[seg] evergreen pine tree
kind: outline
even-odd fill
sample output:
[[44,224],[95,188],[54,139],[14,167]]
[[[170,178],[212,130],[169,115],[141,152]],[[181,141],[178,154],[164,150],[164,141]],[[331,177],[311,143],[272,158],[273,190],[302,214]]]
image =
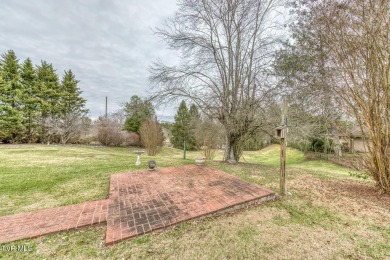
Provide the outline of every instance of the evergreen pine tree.
[[35,142],[39,136],[39,141],[60,141],[65,142],[83,131],[89,122],[86,116],[87,110],[84,108],[86,100],[81,97],[81,91],[77,86],[78,82],[71,70],[66,71],[60,84],[59,79],[52,65],[44,61],[35,69],[30,58],[26,59],[21,66],[13,50],[6,52],[0,56],[0,142],[13,142],[22,141]]
[[180,105],[176,114],[174,118],[175,120],[172,127],[172,137],[171,142],[175,148],[183,149],[184,140],[186,142],[186,146],[188,150],[192,150],[196,148],[194,135],[191,126],[191,115],[188,109],[184,100],[180,104]]
[[188,142],[193,149],[197,149],[199,147],[196,141],[195,134],[197,127],[197,125],[201,123],[201,120],[198,108],[195,104],[192,104],[190,107],[189,111],[190,117],[190,133]]
[[126,119],[124,125],[124,129],[130,132],[134,132],[135,133],[140,134],[140,128],[143,122],[149,119],[155,119],[155,111],[152,103],[148,100],[144,100],[137,95],[133,95],[130,101],[124,105],[124,111],[126,115]]
[[22,106],[23,122],[25,130],[24,138],[26,138],[29,143],[33,142],[38,132],[38,127],[39,111],[38,111],[40,100],[37,95],[36,81],[37,79],[36,72],[33,66],[32,62],[30,58],[27,58],[23,63],[21,67],[21,73],[22,99]]
[[1,55],[0,64],[1,83],[0,100],[1,105],[0,108],[0,137],[2,141],[14,143],[20,139],[23,128],[20,107],[21,109],[21,93],[20,76],[19,72],[20,66],[14,51],[10,50],[6,53]]
[[80,116],[84,116],[87,111],[85,108],[86,100],[80,96],[82,92],[77,86],[79,81],[75,77],[75,76],[71,70],[65,71],[65,72],[61,82],[60,88],[61,100],[60,105],[61,109],[60,113],[63,115],[67,115],[71,113],[76,114]]
[[8,112],[13,111],[8,103],[8,100],[6,94],[8,91],[8,87],[4,79],[1,70],[0,72],[0,142],[5,141],[10,137],[9,127],[12,123],[9,117],[10,117],[10,113]]
[[192,119],[199,119],[200,117],[198,109],[196,105],[194,104],[193,103],[190,107],[190,108],[189,112]]
[[71,70],[69,70],[64,73],[60,86],[59,91],[59,108],[58,113],[55,117],[51,117],[49,122],[51,127],[55,133],[59,136],[61,143],[66,144],[69,140],[78,138],[84,129],[84,123],[87,111],[88,111],[85,107],[86,100],[81,97],[81,92],[77,85],[79,81],[75,77],[75,76]]
[[37,67],[37,87],[41,104],[40,108],[42,117],[54,116],[58,114],[60,109],[58,105],[60,96],[59,83],[58,75],[56,73],[52,65],[46,62],[47,61],[42,61],[40,66]]
[[38,97],[40,101],[39,107],[40,117],[40,123],[41,127],[40,140],[42,142],[48,142],[52,141],[52,135],[45,125],[45,120],[55,118],[60,114],[60,99],[59,80],[57,75],[54,70],[53,66],[45,61],[42,61],[40,66],[37,67],[37,85]]

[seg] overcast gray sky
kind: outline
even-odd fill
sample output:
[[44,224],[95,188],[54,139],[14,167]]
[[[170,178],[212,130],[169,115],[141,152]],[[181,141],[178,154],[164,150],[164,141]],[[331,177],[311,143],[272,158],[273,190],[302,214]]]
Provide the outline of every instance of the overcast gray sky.
[[[169,51],[164,43],[154,35],[151,29],[161,25],[165,19],[172,15],[176,8],[176,0],[35,0],[0,0],[0,53],[4,53],[10,49],[14,50],[21,63],[29,56],[37,66],[43,60],[52,63],[61,78],[64,71],[70,69],[76,74],[83,97],[87,99],[87,107],[90,111],[90,117],[95,118],[104,113],[105,96],[108,96],[109,112],[117,110],[122,102],[128,101],[132,95],[146,96],[149,88],[147,67],[158,58],[167,63],[174,63],[177,59],[175,53]],[[160,119],[165,119],[173,116],[176,112],[174,107],[161,107],[157,112]]]

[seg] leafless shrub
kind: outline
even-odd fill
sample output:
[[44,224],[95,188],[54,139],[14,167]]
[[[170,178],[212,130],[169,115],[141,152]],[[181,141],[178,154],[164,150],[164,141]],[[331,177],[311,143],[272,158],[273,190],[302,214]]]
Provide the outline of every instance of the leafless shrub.
[[136,133],[131,132],[123,131],[124,140],[124,144],[128,146],[140,146],[141,144],[141,140],[140,136]]
[[61,144],[72,143],[78,143],[82,135],[86,133],[90,126],[90,119],[86,118],[87,117],[82,117],[75,113],[69,113],[64,116],[60,117],[47,117],[43,119],[43,126],[45,129],[45,139],[49,142],[60,142]]
[[164,135],[161,126],[156,122],[152,120],[147,120],[142,123],[140,130],[141,140],[143,144],[146,148],[146,151],[149,156],[153,156],[157,154],[159,148],[163,145],[164,139]]
[[106,117],[108,118],[102,117],[100,117],[97,121],[98,130],[97,137],[98,141],[103,145],[110,146],[108,145],[118,146],[122,145],[125,139],[122,132],[122,125],[119,121],[114,118]]
[[315,4],[311,9],[316,21],[317,29],[329,49],[332,64],[339,73],[334,79],[335,90],[345,102],[358,121],[362,131],[366,128],[370,142],[368,147],[371,157],[367,162],[368,169],[382,192],[390,194],[390,75],[390,6],[388,1],[378,0],[369,1],[359,0],[333,0]]
[[208,160],[214,160],[216,150],[220,144],[224,142],[224,133],[220,130],[224,128],[219,123],[214,120],[208,119],[202,119],[204,120],[199,120],[194,129],[196,142],[201,146],[201,152],[204,157]]

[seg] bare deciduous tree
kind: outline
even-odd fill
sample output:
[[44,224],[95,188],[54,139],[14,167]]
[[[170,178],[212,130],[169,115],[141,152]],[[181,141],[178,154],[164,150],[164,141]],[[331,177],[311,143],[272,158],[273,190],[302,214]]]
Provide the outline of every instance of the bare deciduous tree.
[[243,141],[252,133],[259,130],[261,125],[255,118],[256,114],[260,114],[270,90],[270,79],[268,71],[276,41],[275,28],[275,18],[281,0],[182,0],[178,3],[180,7],[172,19],[168,21],[165,28],[157,30],[157,34],[167,41],[171,48],[181,51],[181,63],[177,66],[167,66],[160,62],[156,62],[151,68],[151,83],[158,85],[153,98],[166,101],[179,97],[191,99],[208,117],[218,119],[225,129],[226,137],[226,147],[224,160],[238,161],[241,151]]
[[371,156],[367,163],[368,168],[381,191],[390,194],[390,2],[385,0],[333,0],[317,4],[312,7],[312,11],[316,18],[316,24],[330,51],[331,63],[339,73],[339,77],[335,77],[333,84],[337,92],[348,105],[360,124],[361,128],[367,128],[370,144],[368,148]]

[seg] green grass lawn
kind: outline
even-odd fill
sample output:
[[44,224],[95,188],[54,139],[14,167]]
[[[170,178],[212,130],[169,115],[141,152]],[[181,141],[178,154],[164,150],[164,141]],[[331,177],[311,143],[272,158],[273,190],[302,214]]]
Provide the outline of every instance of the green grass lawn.
[[[280,162],[280,150],[279,145],[271,145],[259,151],[249,151],[244,153],[242,160],[249,163],[257,163],[274,166],[279,166]],[[288,148],[286,154],[286,165],[291,165],[300,163],[304,161],[304,154],[295,149]]]
[[[136,170],[145,168],[146,162],[153,159],[157,161],[159,167],[163,167],[191,163],[191,160],[182,160],[182,153],[178,150],[165,147],[157,157],[141,156],[141,166],[135,166],[136,156],[133,149],[127,148],[87,147],[57,146],[27,146],[4,146],[0,148],[0,179],[1,201],[5,202],[0,205],[0,215],[4,215],[44,208],[66,205],[91,200],[101,199],[107,197],[108,192],[109,178],[112,173]],[[193,158],[196,153],[189,153],[188,158]]]
[[[356,177],[351,170],[323,161],[307,161],[301,152],[289,148],[287,154],[287,187],[293,196],[282,197],[276,201],[231,214],[198,222],[189,221],[158,234],[148,234],[135,239],[124,241],[112,247],[104,247],[105,226],[98,226],[0,245],[0,258],[29,259],[46,259],[51,258],[70,259],[157,259],[287,259],[371,258],[376,259],[390,258],[390,197],[376,195],[371,179],[365,180]],[[111,174],[146,168],[146,162],[152,159],[157,161],[158,167],[192,164],[195,157],[199,156],[199,152],[188,152],[186,161],[181,150],[164,147],[156,157],[141,156],[142,166],[135,166],[136,156],[133,149],[100,147],[41,145],[0,145],[0,215],[5,215],[53,207],[106,198],[108,194],[109,178]],[[207,164],[251,182],[259,184],[278,191],[279,146],[274,145],[259,151],[244,152],[241,163],[233,165],[216,161]],[[11,245],[30,245],[32,252],[7,252],[1,249]],[[223,152],[219,151],[215,160],[221,160]]]

